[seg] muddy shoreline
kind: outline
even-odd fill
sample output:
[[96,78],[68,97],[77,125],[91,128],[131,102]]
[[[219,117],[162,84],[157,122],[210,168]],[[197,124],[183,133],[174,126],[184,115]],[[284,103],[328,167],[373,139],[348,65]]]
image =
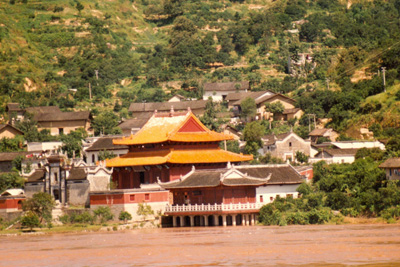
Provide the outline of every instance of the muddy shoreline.
[[349,265],[360,266],[400,266],[400,224],[345,224],[343,225],[322,225],[288,226],[283,227],[273,226],[204,227],[164,228],[125,230],[121,231],[107,231],[33,235],[2,236],[0,246],[1,266],[35,266],[39,265],[52,266],[162,266],[266,266],[345,266]]

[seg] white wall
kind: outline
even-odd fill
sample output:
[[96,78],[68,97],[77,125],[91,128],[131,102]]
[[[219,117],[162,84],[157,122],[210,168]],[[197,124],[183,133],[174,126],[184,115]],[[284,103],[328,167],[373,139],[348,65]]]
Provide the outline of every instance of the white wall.
[[256,202],[261,204],[260,200],[260,196],[263,196],[263,203],[267,204],[273,202],[273,201],[276,197],[278,195],[282,198],[284,198],[291,194],[293,195],[293,198],[298,198],[298,193],[296,190],[300,184],[297,184],[293,185],[269,185],[258,187],[256,189]]
[[341,141],[343,142],[337,141],[339,142],[332,142],[332,144],[342,149],[348,148],[351,149],[368,148],[372,148],[376,147],[382,149],[380,150],[385,150],[385,145],[378,141],[365,142],[355,141]]

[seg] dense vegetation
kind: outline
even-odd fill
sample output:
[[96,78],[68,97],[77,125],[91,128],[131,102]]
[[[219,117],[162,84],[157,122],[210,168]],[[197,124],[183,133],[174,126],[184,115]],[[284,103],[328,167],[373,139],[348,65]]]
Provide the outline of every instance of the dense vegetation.
[[[328,165],[324,161],[314,164],[314,176],[312,185],[303,184],[297,189],[302,197],[297,199],[289,198],[283,199],[278,197],[273,203],[265,205],[260,211],[260,222],[267,225],[310,224],[318,224],[325,223],[330,221],[339,222],[342,215],[353,217],[381,217],[388,222],[394,222],[400,218],[400,181],[386,181],[384,171],[378,167],[384,156],[384,153],[378,149],[364,149],[358,152],[356,161],[352,164],[334,164]],[[332,211],[338,211],[341,213],[335,213]]]
[[[350,6],[340,1],[319,0],[315,1],[296,0],[280,1],[253,0],[245,1],[217,1],[143,0],[99,1],[95,3],[88,1],[19,1],[11,0],[0,6],[0,42],[1,78],[0,83],[1,113],[5,116],[5,106],[8,101],[19,102],[22,106],[45,105],[57,105],[64,109],[92,109],[95,115],[105,110],[116,113],[119,118],[128,116],[127,108],[130,102],[163,101],[176,92],[189,97],[200,97],[204,81],[232,81],[249,80],[253,90],[270,90],[287,94],[298,99],[297,104],[307,113],[316,114],[317,118],[331,118],[330,125],[345,135],[359,137],[354,128],[362,126],[372,129],[376,137],[387,138],[399,134],[399,106],[397,101],[399,72],[400,5],[398,0],[353,2]],[[308,122],[305,117],[300,123],[299,133],[306,135]],[[386,93],[383,88],[381,67],[386,67]],[[299,64],[302,55],[310,55],[311,59]]]

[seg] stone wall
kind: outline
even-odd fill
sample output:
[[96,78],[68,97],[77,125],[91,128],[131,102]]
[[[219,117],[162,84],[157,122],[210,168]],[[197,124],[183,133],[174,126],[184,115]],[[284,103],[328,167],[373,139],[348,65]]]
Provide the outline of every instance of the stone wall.
[[27,184],[25,184],[25,189],[24,187],[26,197],[29,198],[31,198],[33,195],[34,194],[38,192],[44,192],[44,184],[42,183],[29,184],[31,183]]
[[71,181],[68,181],[67,186],[68,198],[67,202],[71,205],[83,205],[87,207],[90,205],[89,194],[90,183],[86,180],[84,180],[84,181],[75,182]]

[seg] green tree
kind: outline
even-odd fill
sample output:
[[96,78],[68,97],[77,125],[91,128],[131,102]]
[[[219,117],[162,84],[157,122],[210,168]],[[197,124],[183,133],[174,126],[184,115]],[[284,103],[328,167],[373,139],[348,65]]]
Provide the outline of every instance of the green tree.
[[121,129],[118,126],[119,119],[117,115],[110,111],[104,111],[99,114],[99,115],[95,117],[92,123],[92,126],[96,135],[102,134],[105,135],[121,133]]
[[72,131],[67,135],[61,135],[60,139],[63,142],[62,149],[65,152],[67,152],[69,158],[71,158],[75,155],[77,157],[79,156],[82,150],[82,140],[87,137],[87,132],[82,128],[78,128],[77,130],[73,131]]
[[302,152],[300,151],[296,151],[295,157],[298,162],[303,163],[307,163],[309,158],[309,156],[308,156]]
[[22,217],[21,222],[22,227],[26,227],[31,229],[29,230],[32,231],[34,227],[39,227],[41,224],[38,215],[33,212],[29,211]]
[[121,211],[119,215],[119,220],[124,221],[124,223],[127,223],[128,220],[132,220],[132,216],[129,212],[125,211]]
[[278,102],[268,103],[266,103],[265,106],[266,111],[270,112],[274,114],[283,113],[284,109],[285,109],[283,105],[280,101],[276,101]]
[[143,216],[143,220],[146,220],[147,216],[153,215],[154,213],[154,212],[151,207],[151,206],[146,203],[143,202],[138,204],[137,215],[142,216]]
[[104,223],[113,219],[114,216],[111,211],[110,207],[106,206],[101,206],[93,210],[94,217],[99,219],[100,221],[100,223]]
[[262,143],[261,139],[265,132],[265,128],[260,122],[256,121],[250,123],[247,123],[243,131],[243,137],[246,142],[245,151],[252,154],[256,157],[258,155],[257,150],[262,147]]
[[84,8],[84,6],[78,1],[76,1],[76,3],[75,7],[78,11],[79,15],[81,12]]
[[4,137],[0,139],[0,152],[7,152],[22,151],[23,149],[23,136],[22,136],[19,135],[14,138],[10,138]]
[[98,160],[101,161],[108,159],[111,159],[116,157],[116,156],[112,151],[104,150],[102,151],[100,151],[98,156]]
[[202,117],[200,117],[200,121],[208,128],[212,130],[217,130],[218,126],[216,122],[216,107],[210,96],[206,103],[205,110],[205,111]]
[[247,121],[248,118],[251,117],[255,116],[255,115],[257,111],[257,107],[254,99],[250,97],[247,97],[242,101],[240,105],[241,111],[241,116]]
[[38,192],[33,195],[32,198],[25,200],[22,205],[23,210],[27,212],[30,212],[38,216],[40,224],[43,220],[49,223],[50,223],[52,219],[52,210],[55,206],[55,202],[53,198],[50,194],[43,192]]
[[23,177],[21,177],[17,171],[12,171],[14,172],[1,173],[0,176],[0,193],[1,193],[8,189],[15,188],[21,188],[24,186],[24,182],[25,182]]

